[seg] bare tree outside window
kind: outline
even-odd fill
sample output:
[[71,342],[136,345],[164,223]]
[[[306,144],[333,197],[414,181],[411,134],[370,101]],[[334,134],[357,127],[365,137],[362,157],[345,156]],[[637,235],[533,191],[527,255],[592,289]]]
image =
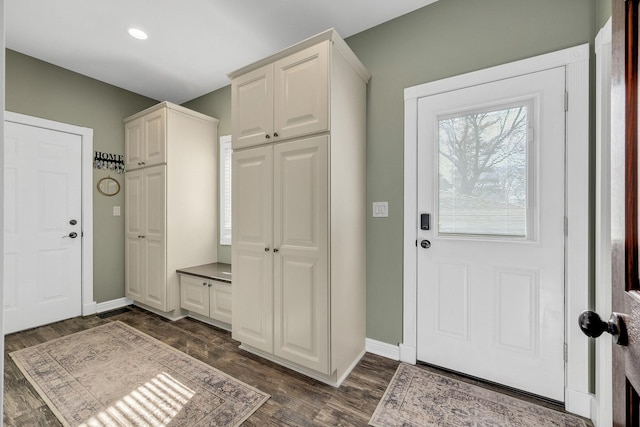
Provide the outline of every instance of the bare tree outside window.
[[515,236],[526,237],[528,106],[522,105],[446,117],[438,120],[439,167],[439,233]]

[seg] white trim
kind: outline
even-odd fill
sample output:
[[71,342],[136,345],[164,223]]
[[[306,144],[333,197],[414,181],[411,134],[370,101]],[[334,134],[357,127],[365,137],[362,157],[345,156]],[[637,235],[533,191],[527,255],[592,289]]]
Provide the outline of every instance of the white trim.
[[594,396],[593,394],[581,392],[569,389],[567,388],[565,398],[565,408],[569,407],[574,408],[570,411],[566,410],[575,414],[580,415],[588,419],[594,405]]
[[[595,156],[596,176],[595,247],[595,311],[606,317],[612,311],[611,264],[611,220],[610,183],[611,173],[610,169],[611,99],[612,25],[611,17],[595,37],[596,69],[596,152]],[[596,387],[591,419],[596,427],[612,425],[613,416],[612,411],[612,346],[610,338],[603,337],[595,342],[596,347],[595,362]]]
[[[225,226],[225,221],[227,218],[224,214],[227,207],[225,200],[227,180],[224,178],[228,175],[231,180],[231,173],[227,173],[226,169],[232,167],[231,158],[229,154],[229,161],[227,165],[225,157],[223,154],[225,150],[233,151],[231,146],[232,140],[232,135],[224,135],[219,138],[219,209],[219,216],[220,220],[219,227],[220,245],[231,245],[232,236],[231,232],[231,228],[227,229]],[[229,186],[229,197],[231,197],[231,186]],[[231,216],[227,219],[231,219]]]
[[405,89],[404,195],[403,288],[403,352],[409,360],[411,353],[415,353],[417,345],[417,311],[416,307],[417,281],[416,241],[417,235],[417,108],[418,98],[557,67],[566,67],[566,89],[569,95],[569,108],[566,119],[567,133],[566,188],[566,213],[569,225],[566,243],[566,269],[565,334],[567,342],[567,357],[565,387],[565,410],[587,417],[591,415],[583,401],[573,397],[589,392],[589,377],[588,342],[577,326],[577,315],[588,306],[589,260],[588,255],[588,204],[589,88],[588,84],[589,62],[589,44],[574,47],[527,59],[412,87]]
[[209,317],[201,315],[197,313],[191,312],[187,310],[186,317],[198,320],[199,321],[216,327],[230,332],[232,331],[231,325],[225,322],[220,321]]
[[101,313],[121,308],[128,306],[133,304],[133,300],[125,297],[120,298],[96,304],[96,313]]
[[374,340],[366,337],[365,342],[365,348],[367,352],[387,358],[396,361],[400,360],[400,350],[398,345],[394,345]]
[[80,136],[81,140],[82,176],[81,190],[82,194],[82,283],[81,311],[83,316],[95,314],[95,307],[96,303],[93,298],[93,129],[81,127],[12,112],[5,111],[4,116],[5,122],[9,122],[58,131]]
[[243,343],[238,346],[238,348],[278,364],[316,380],[325,384],[338,388],[360,361],[366,353],[365,349],[358,355],[350,366],[346,370],[340,378],[336,378],[336,373],[335,369],[331,375],[325,375],[316,371],[299,365],[274,355],[255,348]]

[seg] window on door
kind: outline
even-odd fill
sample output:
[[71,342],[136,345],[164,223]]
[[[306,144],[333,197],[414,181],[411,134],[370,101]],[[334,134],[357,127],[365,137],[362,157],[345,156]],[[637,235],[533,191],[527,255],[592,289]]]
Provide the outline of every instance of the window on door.
[[220,193],[220,208],[219,212],[220,220],[220,245],[231,245],[231,193],[231,178],[232,174],[231,167],[232,154],[231,141],[231,135],[220,136],[220,151],[219,155],[220,159],[220,185],[219,189]]
[[443,235],[468,235],[528,238],[531,230],[529,206],[531,187],[529,176],[533,157],[529,148],[532,137],[533,101],[523,101],[505,105],[495,105],[479,109],[451,113],[437,117],[437,145],[438,189],[437,193],[438,223],[438,234]]

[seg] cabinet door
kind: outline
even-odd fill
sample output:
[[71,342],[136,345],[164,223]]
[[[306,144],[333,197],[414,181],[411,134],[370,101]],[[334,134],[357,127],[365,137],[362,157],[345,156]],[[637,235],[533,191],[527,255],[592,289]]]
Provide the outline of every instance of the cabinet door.
[[129,298],[140,301],[144,296],[143,255],[144,244],[142,236],[144,233],[143,181],[143,170],[136,170],[134,171],[127,171],[125,178],[125,242],[125,295]]
[[142,302],[163,311],[170,311],[173,307],[167,307],[166,253],[166,166],[162,165],[144,169],[143,187],[144,213],[145,222],[144,231],[144,243],[145,247],[143,264],[145,270],[146,294]]
[[274,248],[278,250],[274,255],[274,353],[285,359],[326,374],[330,374],[329,341],[329,329],[328,234],[328,136],[320,136],[278,144],[274,148]]
[[125,170],[131,170],[141,168],[144,160],[144,147],[143,124],[143,118],[139,118],[125,124]]
[[329,63],[328,58],[330,45],[328,40],[275,62],[274,67],[274,132],[278,134],[278,140],[311,134],[329,130]]
[[263,144],[271,141],[273,130],[273,65],[270,64],[232,80],[232,115],[233,119],[232,130],[233,137],[232,142],[233,149]]
[[230,324],[232,323],[232,316],[231,285],[229,284],[213,281],[209,288],[210,292],[209,296],[210,300],[209,305],[210,308],[209,313],[209,317]]
[[273,345],[273,311],[272,242],[273,194],[272,190],[273,168],[273,147],[268,146],[242,151],[234,151],[232,155],[233,164],[232,169],[232,247],[233,285],[232,334],[233,338],[261,350],[272,353]]
[[148,166],[166,163],[166,109],[162,108],[148,114],[143,117],[144,135],[145,142],[144,147],[144,165]]
[[209,316],[210,300],[210,290],[208,281],[202,278],[185,275],[180,275],[180,284],[181,308],[197,313],[204,316]]

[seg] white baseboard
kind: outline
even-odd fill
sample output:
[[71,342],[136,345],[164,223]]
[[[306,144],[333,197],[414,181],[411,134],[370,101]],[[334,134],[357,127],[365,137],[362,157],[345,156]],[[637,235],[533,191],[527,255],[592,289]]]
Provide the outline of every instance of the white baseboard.
[[417,362],[417,348],[401,344],[399,345],[400,353],[400,361],[411,364],[415,365]]
[[365,347],[367,352],[374,354],[394,360],[400,360],[400,351],[398,346],[378,341],[372,339],[366,338],[365,341]]
[[87,316],[92,315],[97,313],[97,304],[95,301],[90,303],[82,305],[82,316]]
[[573,390],[565,389],[565,410],[568,412],[579,415],[586,418],[591,418],[592,414],[592,406],[594,402],[594,395]]
[[165,318],[171,321],[175,321],[186,317],[183,310],[179,308],[169,312],[164,312],[144,304],[137,301],[131,301],[136,306],[153,313]]
[[96,304],[96,309],[95,313],[100,313],[124,307],[133,304],[132,300],[125,297],[117,299],[108,301]]
[[227,331],[231,332],[231,325],[227,323],[223,322],[204,316],[191,312],[187,310],[186,317],[190,317],[199,321],[219,328]]

